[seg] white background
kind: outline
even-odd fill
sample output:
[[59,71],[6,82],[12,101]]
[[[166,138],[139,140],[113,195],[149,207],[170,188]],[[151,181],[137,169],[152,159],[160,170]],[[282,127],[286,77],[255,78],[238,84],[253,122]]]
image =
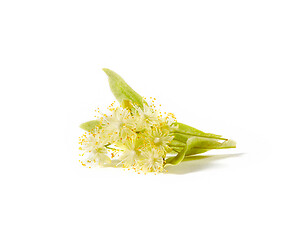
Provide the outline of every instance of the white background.
[[[299,134],[299,121],[300,39],[300,13],[299,1],[254,0],[250,1],[127,1],[65,1],[21,1],[5,0],[0,2],[1,156],[0,177],[1,182],[0,213],[1,239],[220,239],[300,239],[300,206],[299,185],[300,181]],[[238,149],[212,152],[197,160],[168,168],[169,174],[141,175],[118,168],[86,169],[79,164],[77,139],[83,133],[77,125],[93,118],[95,107],[105,109],[114,99],[110,91],[103,67],[117,71],[140,95],[156,97],[166,111],[175,113],[179,121],[189,124],[205,131],[223,135],[237,141]]]

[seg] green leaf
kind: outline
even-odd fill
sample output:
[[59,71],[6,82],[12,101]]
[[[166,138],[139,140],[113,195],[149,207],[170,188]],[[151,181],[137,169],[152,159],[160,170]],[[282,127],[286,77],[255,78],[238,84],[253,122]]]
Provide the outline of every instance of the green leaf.
[[219,141],[214,139],[208,138],[199,137],[195,137],[193,140],[193,148],[208,149],[208,150],[217,149],[231,148],[235,148],[236,146],[236,145],[235,141],[231,140],[226,140],[222,142]]
[[204,153],[212,149],[206,149],[196,148],[192,148],[190,149],[186,152],[185,156],[188,156],[200,154]]
[[[185,153],[185,156],[189,156],[199,154],[204,153],[212,149],[203,149],[197,148],[193,148],[189,150]],[[172,151],[173,150],[178,153],[182,151],[184,147],[172,147]]]
[[202,137],[218,139],[223,140],[227,140],[226,138],[222,138],[222,137],[223,136],[210,133],[206,133],[197,129],[192,127],[185,124],[176,122],[174,125],[177,128],[174,128],[173,132],[176,133],[178,133],[184,135],[185,137],[189,137],[193,136]]
[[[237,146],[236,145],[235,141],[231,140],[226,140],[222,142],[219,142],[218,140],[210,138],[198,137],[192,137],[187,140],[186,145],[175,157],[171,157],[166,160],[166,164],[176,165],[180,163],[184,158],[184,157],[188,155],[192,155],[200,153],[203,153],[210,150],[215,149],[235,148]],[[175,151],[179,149],[180,148],[174,148]]]
[[81,128],[84,130],[89,132],[93,131],[96,127],[101,127],[100,124],[101,124],[99,120],[91,120],[93,121],[89,121],[81,124],[80,127]]
[[178,164],[183,160],[185,156],[187,151],[191,149],[196,142],[196,137],[192,137],[188,139],[186,145],[181,152],[178,153],[175,157],[171,157],[166,160],[166,165],[168,164],[172,165],[176,165]]
[[103,67],[103,71],[107,74],[109,83],[111,90],[115,97],[119,102],[121,104],[122,104],[127,100],[131,101],[135,104],[136,104],[143,109],[143,102],[144,104],[143,98],[130,87],[118,74],[111,70]]
[[188,139],[189,138],[193,136],[189,135],[186,135],[177,133],[173,133],[175,134],[171,134],[174,136],[173,140],[175,140],[179,141],[183,143],[186,143]]
[[184,147],[185,145],[186,144],[180,141],[176,140],[173,139],[170,143],[169,145],[171,148],[176,147]]

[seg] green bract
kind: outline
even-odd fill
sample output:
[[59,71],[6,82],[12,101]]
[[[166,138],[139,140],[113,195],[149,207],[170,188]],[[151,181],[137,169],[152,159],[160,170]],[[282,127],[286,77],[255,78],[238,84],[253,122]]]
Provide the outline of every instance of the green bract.
[[172,131],[175,133],[179,133],[188,137],[191,136],[196,136],[209,138],[213,138],[222,140],[226,140],[226,139],[221,137],[221,135],[212,134],[210,133],[206,133],[197,129],[182,123],[178,123],[178,122],[173,125],[177,127]]
[[101,124],[99,120],[91,120],[93,121],[89,121],[81,124],[80,127],[81,128],[86,131],[90,132],[96,128],[96,127],[100,127],[100,123]]
[[119,102],[121,104],[122,104],[124,100],[129,100],[136,104],[143,109],[143,98],[130,87],[118,74],[113,71],[103,67],[103,71],[107,74],[110,87],[111,90],[115,97]]
[[220,142],[216,139],[200,137],[190,137],[187,141],[185,146],[175,157],[171,157],[167,159],[166,164],[176,165],[180,163],[184,158],[184,157],[188,155],[192,155],[201,153],[214,149],[215,149],[236,148],[236,143],[232,140],[226,140],[222,142]]

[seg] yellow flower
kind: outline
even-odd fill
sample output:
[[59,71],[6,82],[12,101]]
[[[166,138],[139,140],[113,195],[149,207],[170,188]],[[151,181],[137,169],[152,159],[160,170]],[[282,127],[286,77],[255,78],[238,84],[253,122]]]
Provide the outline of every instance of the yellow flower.
[[97,127],[93,130],[89,131],[88,135],[83,138],[80,143],[82,145],[81,149],[88,154],[86,161],[81,163],[88,166],[97,165],[102,166],[112,161],[108,156],[111,150],[111,157],[119,160],[123,167],[133,169],[139,172],[161,172],[163,169],[165,155],[172,150],[168,145],[172,141],[173,137],[170,133],[171,124],[168,117],[163,117],[162,113],[158,111],[151,105],[144,104],[143,109],[132,103],[132,109],[119,107],[114,107],[110,106],[109,110],[111,111],[111,115],[103,115],[97,123]]
[[120,164],[122,164],[124,168],[132,168],[135,166],[140,154],[138,148],[137,150],[137,145],[136,138],[128,138],[121,147],[121,151],[122,149],[123,151],[119,159],[120,160]]
[[146,138],[154,148],[155,148],[163,153],[166,153],[171,151],[171,149],[169,146],[170,143],[174,137],[170,135],[169,131],[165,129],[156,126],[147,131],[146,134]]
[[105,163],[110,163],[111,159],[106,155],[108,152],[105,146],[104,137],[103,139],[99,131],[98,133],[93,133],[85,139],[83,140],[81,145],[83,146],[81,148],[84,152],[84,154],[88,154],[88,156],[85,161],[86,162],[82,162],[83,165],[90,165],[88,166],[97,165],[104,166]]
[[136,125],[134,120],[129,110],[119,107],[112,111],[112,115],[108,116],[104,119],[105,122],[102,128],[103,135],[108,139],[110,143],[114,143],[120,141],[120,140],[124,140],[130,137],[134,137],[135,135],[135,127]]
[[141,153],[141,157],[137,162],[137,170],[145,173],[150,172],[156,172],[156,173],[164,171],[163,170],[164,164],[164,160],[162,155],[161,152],[154,148],[152,148],[150,149],[145,150]]

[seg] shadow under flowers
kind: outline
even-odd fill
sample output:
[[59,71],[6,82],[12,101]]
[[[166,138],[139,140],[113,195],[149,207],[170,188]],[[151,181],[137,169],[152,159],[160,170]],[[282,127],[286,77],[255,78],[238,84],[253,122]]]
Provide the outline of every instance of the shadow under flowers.
[[228,158],[238,157],[244,154],[245,153],[235,153],[237,154],[232,154],[212,155],[199,155],[195,156],[187,157],[178,165],[174,166],[167,166],[166,169],[170,174],[186,174],[194,172],[197,172],[207,168],[214,167],[217,165],[212,164],[213,161]]

